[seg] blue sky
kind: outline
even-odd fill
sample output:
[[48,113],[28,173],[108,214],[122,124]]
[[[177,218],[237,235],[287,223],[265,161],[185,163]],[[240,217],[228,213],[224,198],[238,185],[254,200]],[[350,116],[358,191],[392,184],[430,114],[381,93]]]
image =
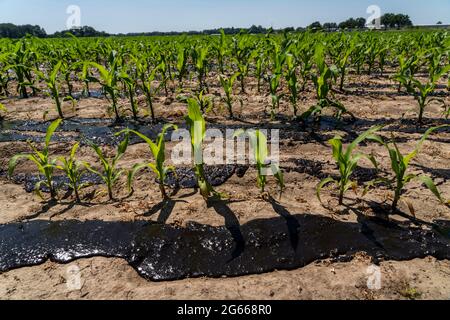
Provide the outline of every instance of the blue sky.
[[221,27],[248,27],[254,24],[269,27],[280,28],[290,26],[305,26],[316,20],[323,22],[332,21],[339,22],[349,17],[370,17],[366,12],[368,5],[377,4],[383,12],[405,13],[409,15],[415,24],[433,24],[439,21],[450,24],[450,0],[348,0],[344,1],[330,0],[127,0],[0,0],[0,22],[11,22],[17,24],[38,24],[45,28],[48,33],[65,29],[67,17],[66,10],[69,5],[78,5],[81,9],[81,24],[92,26],[99,30],[115,33],[123,32],[200,30]]

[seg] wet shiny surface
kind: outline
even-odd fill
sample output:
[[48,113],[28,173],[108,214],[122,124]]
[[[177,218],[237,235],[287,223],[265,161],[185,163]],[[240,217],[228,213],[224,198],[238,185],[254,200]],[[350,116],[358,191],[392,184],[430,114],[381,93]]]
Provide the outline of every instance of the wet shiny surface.
[[[413,228],[406,224],[402,224],[375,219],[360,218],[359,223],[340,222],[326,217],[305,214],[264,220],[255,220],[241,226],[214,227],[192,223],[185,228],[139,221],[131,222],[77,221],[73,220],[54,222],[36,220],[28,222],[0,225],[0,271],[4,272],[12,269],[40,264],[48,260],[60,263],[67,263],[77,259],[99,256],[123,258],[143,277],[150,280],[161,281],[206,276],[210,277],[237,276],[262,273],[277,270],[289,270],[299,268],[317,260],[329,258],[338,261],[349,261],[356,252],[364,251],[376,261],[385,260],[408,260],[430,256],[440,259],[450,259],[450,240],[445,235],[449,224],[443,221],[436,224],[437,229]],[[215,203],[217,211],[225,204]]]

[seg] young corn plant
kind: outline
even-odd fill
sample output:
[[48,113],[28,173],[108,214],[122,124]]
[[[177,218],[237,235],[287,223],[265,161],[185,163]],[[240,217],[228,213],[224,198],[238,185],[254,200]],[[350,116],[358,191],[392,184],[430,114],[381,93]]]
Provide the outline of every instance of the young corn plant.
[[58,114],[61,119],[65,118],[64,117],[62,109],[62,103],[60,97],[58,82],[58,74],[61,68],[62,64],[62,62],[58,62],[53,68],[51,72],[48,76],[46,75],[42,72],[38,70],[34,70],[39,77],[41,79],[46,83],[47,87],[50,91],[51,96],[55,102],[56,107]]
[[215,50],[217,54],[217,58],[219,66],[220,73],[223,74],[225,73],[225,58],[228,50],[225,32],[222,28],[220,31],[220,37],[219,41],[215,47]]
[[258,93],[261,93],[261,81],[263,78],[263,74],[265,67],[265,59],[264,55],[260,54],[256,56],[255,69],[255,73],[257,80],[257,89]]
[[90,63],[91,65],[99,71],[100,77],[101,78],[96,80],[101,84],[104,92],[108,94],[111,99],[112,105],[112,109],[115,115],[115,122],[121,122],[121,117],[119,113],[118,104],[118,94],[119,90],[118,83],[118,77],[117,62],[118,61],[114,60],[108,69],[103,66],[99,64],[94,62]]
[[158,136],[156,141],[154,142],[149,138],[142,134],[136,131],[131,130],[127,131],[136,135],[146,142],[154,158],[154,163],[150,162],[141,164],[136,164],[128,174],[128,187],[131,193],[132,191],[132,183],[137,172],[144,169],[150,168],[156,175],[159,182],[159,188],[163,199],[169,198],[166,192],[165,185],[166,178],[168,173],[171,172],[175,173],[175,168],[172,166],[165,166],[165,135],[168,129],[173,129],[177,130],[177,126],[169,124],[164,126],[161,133]]
[[76,143],[73,147],[70,154],[69,158],[63,157],[58,157],[59,164],[56,165],[56,168],[64,172],[69,181],[68,186],[70,189],[74,191],[75,196],[77,203],[81,203],[80,192],[84,187],[88,186],[88,184],[82,182],[81,180],[84,174],[82,167],[82,163],[76,159],[76,153],[79,147],[79,143]]
[[377,164],[375,159],[372,155],[368,155],[363,153],[356,153],[354,152],[357,146],[364,141],[371,140],[379,141],[379,137],[374,134],[383,127],[377,126],[371,128],[363,133],[348,146],[346,150],[343,149],[342,138],[343,137],[337,136],[329,141],[332,147],[333,157],[339,168],[340,178],[337,180],[331,177],[326,178],[320,182],[317,188],[317,197],[322,204],[321,196],[321,192],[324,187],[329,184],[332,183],[337,185],[339,190],[339,205],[343,205],[344,195],[351,188],[356,189],[357,186],[355,182],[351,180],[351,176],[362,158],[366,158],[371,161],[373,165],[377,168]]
[[435,92],[439,79],[450,70],[450,65],[446,66],[446,67],[439,70],[434,69],[430,69],[430,73],[429,80],[424,84],[419,80],[415,78],[408,78],[404,76],[397,76],[396,79],[407,89],[408,93],[413,94],[418,104],[419,109],[418,114],[418,121],[419,125],[423,125],[423,119],[426,107],[434,102],[439,102],[445,109],[445,100],[438,98],[429,98]]
[[335,117],[340,120],[343,114],[348,114],[353,118],[355,118],[353,114],[346,109],[342,103],[330,99],[329,95],[331,91],[333,82],[336,78],[338,71],[335,66],[328,66],[325,61],[324,46],[318,45],[316,49],[315,57],[314,57],[317,67],[317,73],[312,75],[313,82],[316,88],[316,92],[318,101],[317,104],[302,114],[300,118],[304,121],[313,116],[316,120],[320,120],[323,109],[331,107],[336,109]]
[[237,137],[245,135],[249,137],[251,148],[253,152],[254,158],[256,163],[257,175],[257,184],[260,189],[261,193],[264,193],[267,182],[267,177],[270,171],[274,176],[280,189],[280,196],[285,188],[283,173],[279,166],[270,162],[270,159],[268,159],[268,155],[267,138],[263,132],[259,130],[250,131],[238,130],[234,136]]
[[271,105],[271,120],[274,120],[276,116],[276,110],[279,110],[280,106],[281,99],[284,97],[284,93],[279,93],[279,88],[281,84],[281,73],[276,73],[272,75],[271,74],[269,81],[269,86],[272,104]]
[[[394,75],[393,79],[399,81],[398,92],[402,91],[401,90],[405,79],[407,83],[407,87],[411,84],[411,80],[421,67],[421,59],[420,53],[415,53],[408,57],[406,52],[401,52],[398,57],[399,69],[395,75]],[[404,79],[403,82],[398,79]]]
[[343,91],[345,82],[345,80],[347,73],[347,69],[349,65],[349,60],[354,51],[356,41],[355,40],[356,38],[349,42],[351,43],[346,43],[345,49],[343,49],[337,60],[337,66],[339,71],[339,75],[340,79],[339,86],[340,91]]
[[135,98],[136,92],[137,84],[135,80],[128,74],[126,72],[122,72],[119,77],[122,80],[126,87],[128,92],[128,97],[130,101],[131,109],[133,116],[134,120],[138,121],[139,112],[138,103],[136,97]]
[[197,101],[203,114],[205,114],[211,111],[214,106],[214,102],[213,99],[212,99],[206,95],[204,91],[200,91],[195,93],[195,98]]
[[137,72],[138,77],[141,83],[142,89],[146,98],[147,105],[150,111],[151,118],[154,123],[156,119],[153,103],[153,98],[157,93],[160,87],[154,88],[153,81],[155,80],[158,69],[154,68],[151,72],[148,72],[150,66],[146,58],[136,59],[135,57],[135,61]]
[[273,54],[272,58],[274,66],[273,73],[268,78],[271,100],[272,100],[271,111],[271,120],[274,120],[276,115],[275,110],[279,110],[281,100],[285,94],[278,92],[281,84],[281,78],[283,71],[283,66],[286,60],[286,55],[283,51],[282,53],[279,48],[275,48]]
[[72,97],[74,95],[73,94],[72,73],[74,69],[75,65],[66,60],[65,59],[60,68],[61,73],[64,79],[65,83],[67,87],[67,95]]
[[166,57],[163,55],[161,55],[160,62],[157,68],[157,70],[159,70],[161,78],[161,85],[164,89],[166,97],[169,95],[168,86],[168,81],[171,80],[171,76],[170,67],[166,61]]
[[177,63],[177,76],[179,84],[179,87],[182,88],[183,84],[183,79],[186,75],[187,71],[187,58],[188,54],[186,48],[185,48],[181,46],[178,48]]
[[245,42],[242,42],[239,46],[239,48],[236,53],[236,59],[234,59],[235,62],[238,69],[238,78],[240,82],[241,92],[243,94],[245,94],[245,78],[246,78],[248,74],[251,61],[252,61],[257,54],[257,51],[252,51],[248,46],[247,48]]
[[208,199],[212,197],[220,196],[213,188],[206,178],[205,175],[203,159],[203,151],[202,147],[206,134],[206,122],[202,115],[198,102],[194,99],[187,99],[188,105],[188,115],[185,119],[190,132],[192,151],[194,155],[194,169],[200,190],[200,192],[204,199]]
[[435,131],[445,127],[450,127],[447,124],[446,126],[434,127],[428,130],[417,144],[415,149],[412,152],[405,156],[401,153],[395,140],[386,143],[381,140],[379,142],[383,144],[387,149],[389,153],[391,163],[391,167],[395,175],[395,179],[391,183],[394,187],[394,199],[391,207],[393,212],[397,211],[398,204],[402,197],[406,185],[412,181],[417,180],[423,183],[438,199],[442,203],[450,204],[450,201],[445,201],[432,179],[430,177],[423,175],[419,175],[408,173],[408,168],[411,162],[418,154],[423,144],[430,135]]
[[84,162],[85,167],[91,172],[98,176],[103,180],[106,185],[109,198],[112,202],[114,200],[113,189],[114,186],[117,182],[120,177],[124,172],[124,170],[118,169],[117,166],[118,161],[122,158],[126,151],[128,147],[129,141],[129,133],[125,133],[125,137],[118,146],[116,154],[113,158],[107,158],[104,154],[100,147],[91,142],[90,144],[91,148],[95,151],[99,159],[103,169],[103,172],[98,171],[91,167],[90,163]]
[[90,66],[90,62],[86,61],[80,62],[81,66],[82,64],[81,71],[80,80],[84,83],[84,87],[83,92],[85,96],[89,97],[91,96],[90,87],[90,83],[92,82],[96,82],[96,79],[91,75]]
[[207,59],[208,51],[209,47],[205,46],[198,45],[197,47],[193,48],[192,52],[192,56],[197,73],[199,84],[199,91],[205,90],[208,92],[209,90],[207,85],[205,81],[207,70]]
[[313,67],[313,63],[314,51],[308,43],[300,48],[298,56],[299,56],[301,62],[300,69],[300,75],[302,79],[302,83],[301,92],[305,91],[307,84],[311,77],[311,72]]
[[33,85],[29,78],[29,71],[30,67],[28,63],[30,55],[30,51],[27,47],[26,41],[18,41],[13,50],[10,54],[8,61],[9,65],[7,65],[7,68],[12,70],[16,77],[17,87],[17,91],[22,98],[28,98],[27,88]]
[[2,96],[8,97],[9,95],[8,86],[11,81],[10,72],[8,68],[6,68],[8,54],[4,53],[6,54],[0,54],[0,96],[4,95]]
[[39,197],[43,198],[43,197],[40,191],[41,187],[45,186],[49,189],[52,200],[56,199],[57,193],[53,183],[53,174],[56,167],[57,159],[51,159],[49,152],[49,147],[52,136],[59,126],[62,120],[58,119],[50,124],[48,128],[46,133],[44,149],[40,152],[30,141],[28,144],[34,153],[30,154],[20,154],[15,156],[10,160],[8,168],[8,176],[11,177],[14,172],[18,162],[21,159],[25,159],[34,162],[39,172],[44,178],[44,179],[37,182],[35,186],[35,191]]
[[225,98],[224,100],[227,106],[230,118],[234,118],[233,109],[233,86],[236,80],[239,76],[239,72],[232,75],[234,76],[228,77],[221,75],[219,77],[220,82],[223,89],[225,93]]
[[290,93],[290,99],[293,109],[294,114],[294,118],[297,118],[298,108],[297,106],[298,98],[299,87],[297,75],[297,69],[296,65],[294,61],[294,56],[289,54],[287,57],[286,61],[287,69],[285,73],[285,77],[287,82]]

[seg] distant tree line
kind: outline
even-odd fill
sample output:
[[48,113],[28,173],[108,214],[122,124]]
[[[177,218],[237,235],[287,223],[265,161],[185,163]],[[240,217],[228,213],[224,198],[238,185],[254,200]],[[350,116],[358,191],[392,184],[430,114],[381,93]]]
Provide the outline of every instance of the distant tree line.
[[381,18],[381,24],[385,26],[385,28],[396,28],[409,27],[413,26],[413,24],[408,15],[400,14],[395,14],[390,13],[383,15]]
[[[46,37],[58,37],[56,38],[69,37],[71,34],[77,37],[107,37],[113,35],[102,31],[96,31],[93,27],[85,26],[68,30],[57,32],[51,35],[47,35],[46,31],[39,26],[25,25],[16,25],[9,23],[0,24],[0,38],[21,38],[27,35],[43,38]],[[311,24],[305,29],[317,31],[331,31],[351,29],[362,29],[366,28],[366,18],[350,18],[338,24],[334,22],[329,22],[322,24],[318,21]],[[223,28],[226,35],[235,35],[241,32],[252,34],[265,34],[269,32],[273,32],[277,33],[284,32],[304,31],[305,28],[297,28],[291,27],[275,30],[271,28],[266,28],[254,25],[249,28]],[[381,24],[386,28],[397,28],[410,27],[413,25],[408,15],[387,13],[381,17]],[[117,36],[154,36],[177,35],[211,35],[220,33],[222,29],[209,29],[201,31],[175,32],[151,32],[137,33],[117,34]]]
[[[313,30],[317,30],[334,31],[339,29],[343,30],[350,29],[365,29],[367,25],[367,22],[365,18],[359,17],[361,18],[350,18],[338,24],[334,22],[329,22],[322,24],[317,21],[308,26],[307,29]],[[414,26],[409,16],[404,14],[399,14],[387,13],[382,16],[380,21],[382,26],[386,29],[391,28],[401,28]]]
[[34,25],[16,25],[9,23],[0,23],[0,38],[21,38],[27,35],[31,35],[37,37],[46,37],[47,35],[46,31],[38,25],[32,26]]
[[55,32],[51,37],[61,38],[62,37],[70,37],[69,33],[77,37],[107,37],[111,35],[107,33],[102,31],[98,31],[93,28],[94,27],[86,26],[82,26],[84,27],[69,29],[71,30],[66,30],[58,32]]

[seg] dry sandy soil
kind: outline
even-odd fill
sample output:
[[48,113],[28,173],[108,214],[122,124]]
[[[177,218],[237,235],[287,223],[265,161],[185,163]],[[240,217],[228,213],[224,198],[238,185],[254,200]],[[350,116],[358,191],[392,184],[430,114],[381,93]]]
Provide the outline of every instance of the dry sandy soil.
[[[293,271],[279,271],[265,274],[225,279],[188,279],[179,281],[151,283],[143,279],[124,261],[117,259],[95,258],[72,262],[82,270],[82,290],[70,291],[65,286],[67,265],[60,265],[49,262],[39,266],[18,269],[0,274],[0,298],[5,299],[300,299],[450,299],[450,261],[438,261],[431,257],[404,262],[388,261],[381,262],[382,290],[368,290],[366,268],[371,265],[371,258],[362,253],[346,264],[321,261]],[[354,126],[344,125],[345,131],[331,128],[315,129],[311,126],[304,129],[293,123],[284,124],[282,118],[270,124],[264,110],[270,102],[270,97],[258,95],[255,89],[242,96],[244,108],[235,105],[241,121],[227,121],[225,108],[208,116],[209,122],[272,128],[281,128],[286,134],[281,144],[281,163],[285,173],[286,189],[279,202],[291,215],[305,213],[330,217],[341,221],[356,222],[359,215],[378,216],[395,221],[405,221],[412,212],[406,203],[401,203],[400,208],[404,215],[389,215],[381,208],[391,202],[393,192],[386,187],[377,188],[362,198],[362,188],[347,194],[345,207],[338,207],[334,188],[329,187],[323,191],[324,207],[316,198],[316,187],[321,179],[337,172],[327,140],[338,133],[351,140],[373,124],[389,124],[381,135],[387,138],[394,134],[403,153],[412,151],[423,130],[414,125],[416,102],[412,97],[397,93],[395,84],[386,77],[351,76],[349,80],[348,94],[335,95],[359,120]],[[172,197],[176,201],[173,210],[158,210],[161,200],[154,177],[148,173],[140,174],[135,184],[135,193],[128,198],[124,178],[115,189],[116,195],[121,201],[109,202],[101,187],[92,187],[83,191],[83,205],[75,205],[71,197],[61,200],[58,204],[50,206],[4,177],[0,177],[0,223],[38,219],[62,220],[66,219],[120,221],[146,220],[183,226],[190,221],[216,226],[227,224],[243,224],[254,219],[278,217],[278,213],[259,194],[254,170],[250,169],[242,180],[235,177],[216,189],[230,196],[231,215],[223,216],[207,206],[199,194],[189,190],[182,190]],[[425,143],[422,151],[411,165],[411,173],[424,173],[434,178],[445,198],[450,198],[450,130],[435,134]],[[432,194],[418,183],[411,183],[405,195],[418,221],[450,220],[450,208],[440,204]],[[51,100],[40,97],[25,100],[15,99],[1,100],[9,110],[6,120],[23,119],[42,120],[45,110],[49,111],[45,118],[52,119],[54,112]],[[81,100],[74,111],[67,105],[67,112],[73,116],[91,118],[108,117],[108,101],[90,98]],[[180,124],[187,107],[173,98],[159,97],[156,106],[157,116]],[[151,158],[146,144],[132,145],[119,165],[125,169]],[[0,169],[6,170],[9,159],[15,154],[29,151],[25,142],[0,143]],[[362,151],[374,154],[379,161],[382,176],[391,177],[388,154],[381,146],[372,143],[359,147]],[[446,123],[438,106],[430,105],[426,113],[426,127]],[[369,162],[362,161],[354,177],[361,184],[376,176]],[[72,143],[53,143],[51,147],[52,155],[68,154]],[[82,147],[77,154],[82,160],[95,163],[95,154],[87,147]],[[302,110],[314,104],[314,95],[310,87],[299,104]],[[22,161],[16,171],[22,173],[34,173],[34,166]],[[270,177],[268,192],[275,196],[278,188]],[[286,115],[291,113],[288,101],[282,103],[280,112]],[[445,101],[450,104],[449,93],[442,89]],[[211,86],[212,94],[221,92],[218,88]],[[104,146],[105,151],[112,152],[112,148]],[[168,143],[169,152],[174,145]]]

